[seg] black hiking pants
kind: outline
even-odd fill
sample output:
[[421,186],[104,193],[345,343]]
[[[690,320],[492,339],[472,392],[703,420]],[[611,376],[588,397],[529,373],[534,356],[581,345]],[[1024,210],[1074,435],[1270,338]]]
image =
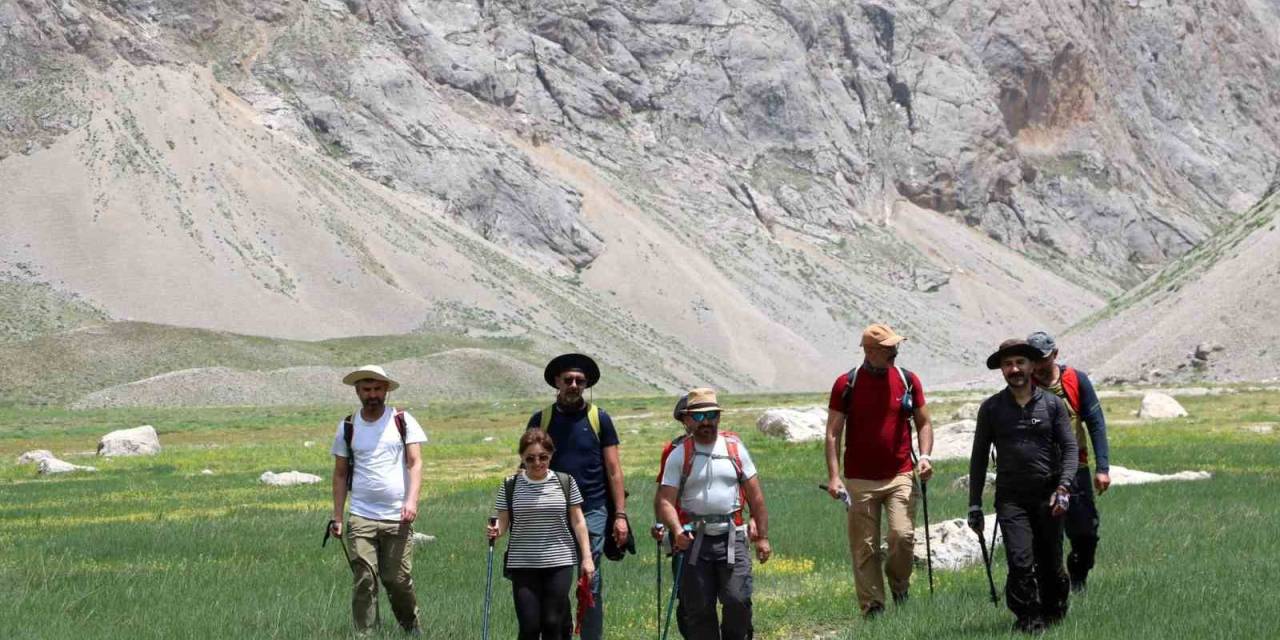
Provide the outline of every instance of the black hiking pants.
[[[704,535],[696,562],[691,553],[685,552],[680,586],[678,614],[682,617],[681,634],[688,640],[750,640],[753,636],[751,597],[752,590],[751,558],[744,531],[735,535],[735,564],[727,563],[728,535]],[[717,616],[717,600],[722,606],[722,616]]]
[[1092,474],[1088,466],[1080,466],[1074,481],[1069,507],[1065,522],[1065,532],[1070,544],[1071,549],[1066,562],[1071,581],[1083,581],[1094,565],[1096,551],[1099,540],[1099,515],[1095,503]]
[[1069,580],[1063,565],[1063,518],[1053,518],[1049,504],[1050,492],[1033,499],[1002,500],[998,495],[995,505],[998,523],[1003,534],[1009,573],[1005,588],[1007,605],[1019,620],[1039,619],[1052,620],[1065,616],[1068,606]]
[[565,628],[571,628],[569,593],[574,582],[575,565],[567,565],[559,567],[540,569],[511,569],[511,576],[514,603],[519,627],[518,640],[568,640],[569,636],[565,635]]

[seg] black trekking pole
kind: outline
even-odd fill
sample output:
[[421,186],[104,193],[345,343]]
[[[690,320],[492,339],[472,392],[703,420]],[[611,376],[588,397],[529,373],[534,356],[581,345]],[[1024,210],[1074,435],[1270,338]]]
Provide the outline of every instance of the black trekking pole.
[[913,477],[920,489],[921,493],[924,515],[924,527],[926,547],[926,556],[927,570],[930,592],[931,596],[934,592],[934,583],[932,569],[932,562],[930,528],[929,517],[927,493],[927,482],[921,478],[915,469],[919,463],[913,447],[911,454],[913,465]]
[[929,512],[927,494],[927,481],[920,480],[919,485],[921,489],[922,500],[924,515],[924,522],[926,549],[927,570],[930,592],[931,596],[934,591],[934,582],[932,570],[932,560],[930,531]]
[[660,626],[662,621],[662,607],[661,603],[662,581],[662,555],[661,553],[662,537],[665,531],[665,526],[660,523],[654,525],[654,529],[659,534],[655,541],[656,585],[655,595],[656,609],[655,628],[659,630],[659,636],[661,636]]
[[[985,541],[983,530],[985,527],[985,523],[976,530],[978,537],[990,590],[990,598],[993,604],[998,604],[998,598],[996,592],[992,575],[991,560],[991,556],[988,552]],[[993,530],[993,540],[995,534]]]
[[675,555],[676,561],[676,568],[674,574],[674,580],[665,620],[661,636],[661,640],[667,640],[672,614],[675,608],[675,604],[678,594],[684,566],[684,553],[679,553]]
[[[489,640],[489,630],[492,592],[495,539],[491,538],[488,542],[486,583],[483,610],[483,617],[482,636],[483,640]],[[491,527],[497,526],[498,518],[491,516],[488,521]]]

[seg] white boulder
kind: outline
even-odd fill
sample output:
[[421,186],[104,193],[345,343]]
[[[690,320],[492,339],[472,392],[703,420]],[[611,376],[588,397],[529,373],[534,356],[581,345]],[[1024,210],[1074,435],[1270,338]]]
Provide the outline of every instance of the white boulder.
[[201,475],[208,476],[214,475],[214,472],[210,469],[205,469],[201,470]]
[[821,406],[803,410],[779,408],[766,410],[757,421],[757,429],[766,436],[781,438],[788,442],[806,442],[825,438],[826,432],[827,410]]
[[34,450],[23,453],[19,456],[15,463],[19,465],[37,463],[41,460],[49,458],[55,458],[54,454],[47,450]]
[[1112,464],[1109,469],[1109,474],[1112,486],[1129,485],[1134,485],[1172,481],[1187,481],[1206,480],[1211,478],[1211,473],[1203,471],[1183,471],[1172,474],[1159,474],[1130,469]]
[[[959,477],[951,484],[951,488],[963,491],[969,490],[970,480],[969,475],[966,474]],[[996,480],[996,474],[992,472],[987,472],[984,487],[989,489],[994,487]]]
[[53,457],[48,457],[37,460],[37,471],[41,474],[57,474],[81,471],[92,472],[98,470],[94,467],[77,465],[63,461]]
[[1138,414],[1139,418],[1146,419],[1168,419],[1188,416],[1188,412],[1171,396],[1158,392],[1148,392],[1143,396]]
[[299,472],[295,470],[277,474],[270,471],[264,472],[259,479],[262,483],[273,486],[291,486],[309,484],[313,484],[321,482],[322,478],[316,475]]
[[433,543],[437,540],[436,536],[417,532],[414,532],[412,536],[412,541],[415,547],[421,545]]
[[[928,546],[932,553],[932,563],[935,570],[958,570],[974,564],[980,564],[983,558],[978,537],[968,526],[965,519],[952,519],[931,526]],[[923,526],[915,529],[913,554],[915,562],[920,565],[924,565],[926,561],[926,544]],[[984,520],[984,536],[989,550],[994,533],[996,518],[995,514],[987,514]],[[995,545],[1000,547],[1000,537]]]
[[976,420],[980,406],[979,402],[967,402],[959,407],[952,415],[951,419],[956,421],[963,420]]
[[150,424],[134,428],[114,431],[102,437],[98,443],[97,454],[104,457],[123,456],[153,455],[160,452],[161,448],[155,429]]
[[934,444],[931,457],[933,461],[953,459],[968,459],[971,455],[976,428],[976,420],[962,420],[934,427]]

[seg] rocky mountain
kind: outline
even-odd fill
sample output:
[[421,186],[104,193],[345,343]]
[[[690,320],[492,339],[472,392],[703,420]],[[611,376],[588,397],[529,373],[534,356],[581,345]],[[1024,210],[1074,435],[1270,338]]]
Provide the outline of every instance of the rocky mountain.
[[1224,229],[1113,302],[1108,308],[1083,322],[1067,336],[1067,343],[1077,346],[1076,355],[1103,378],[1148,382],[1200,380],[1276,380],[1280,341],[1275,328],[1280,327],[1280,189]]
[[431,331],[495,331],[588,351],[639,380],[663,389],[702,381],[731,389],[818,389],[856,358],[854,333],[869,320],[888,320],[912,338],[903,363],[939,382],[969,377],[991,344],[1034,327],[1066,328],[1239,221],[1275,180],[1280,147],[1280,4],[1261,0],[1218,0],[1212,3],[751,0],[548,1],[242,0],[3,0],[0,22],[0,264],[7,282],[50,289],[113,318],[295,339]]

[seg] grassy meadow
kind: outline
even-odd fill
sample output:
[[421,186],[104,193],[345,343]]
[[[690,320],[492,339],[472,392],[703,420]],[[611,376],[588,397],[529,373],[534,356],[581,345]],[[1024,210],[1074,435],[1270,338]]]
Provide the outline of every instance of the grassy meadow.
[[[350,408],[124,410],[71,412],[54,408],[0,408],[0,628],[5,638],[348,638],[350,578],[339,548],[319,546],[329,509],[329,484],[274,489],[256,482],[261,472],[297,469],[327,477],[332,464],[328,451],[337,421]],[[1073,600],[1070,616],[1048,637],[1280,638],[1279,599],[1272,584],[1280,569],[1273,541],[1280,519],[1280,433],[1254,433],[1244,425],[1280,422],[1280,392],[1182,398],[1192,418],[1142,424],[1130,419],[1137,399],[1107,400],[1114,464],[1161,473],[1200,468],[1215,474],[1210,481],[1117,487],[1100,499],[1103,538],[1089,593]],[[841,507],[815,488],[825,475],[820,443],[791,445],[763,439],[753,427],[761,407],[820,402],[815,396],[726,396],[725,427],[742,432],[759,466],[770,509],[774,559],[756,567],[755,619],[758,638],[978,638],[1007,635],[1013,616],[988,602],[983,568],[935,573],[937,592],[930,597],[923,567],[915,574],[910,604],[869,623],[857,618]],[[521,402],[440,404],[412,409],[430,433],[418,530],[439,539],[415,551],[415,579],[427,638],[479,638],[485,571],[484,521],[500,479],[517,462],[513,446],[528,414],[550,398]],[[659,446],[677,430],[668,413],[672,398],[601,398],[601,404],[617,418],[635,528],[648,529]],[[612,639],[655,638],[654,546],[641,537],[638,556],[605,564],[607,632]],[[91,456],[98,437],[113,428],[154,424],[165,450],[155,457],[106,460]],[[965,496],[949,484],[966,470],[964,461],[941,462],[930,492],[931,521],[964,516]],[[68,461],[99,466],[99,472],[38,477],[33,465],[15,466],[15,456],[35,447],[50,449]],[[509,582],[495,576],[493,638],[515,636]],[[948,416],[958,399],[935,399],[934,415]],[[383,598],[384,636],[399,638]],[[997,588],[1005,576],[1002,553],[997,553]]]

